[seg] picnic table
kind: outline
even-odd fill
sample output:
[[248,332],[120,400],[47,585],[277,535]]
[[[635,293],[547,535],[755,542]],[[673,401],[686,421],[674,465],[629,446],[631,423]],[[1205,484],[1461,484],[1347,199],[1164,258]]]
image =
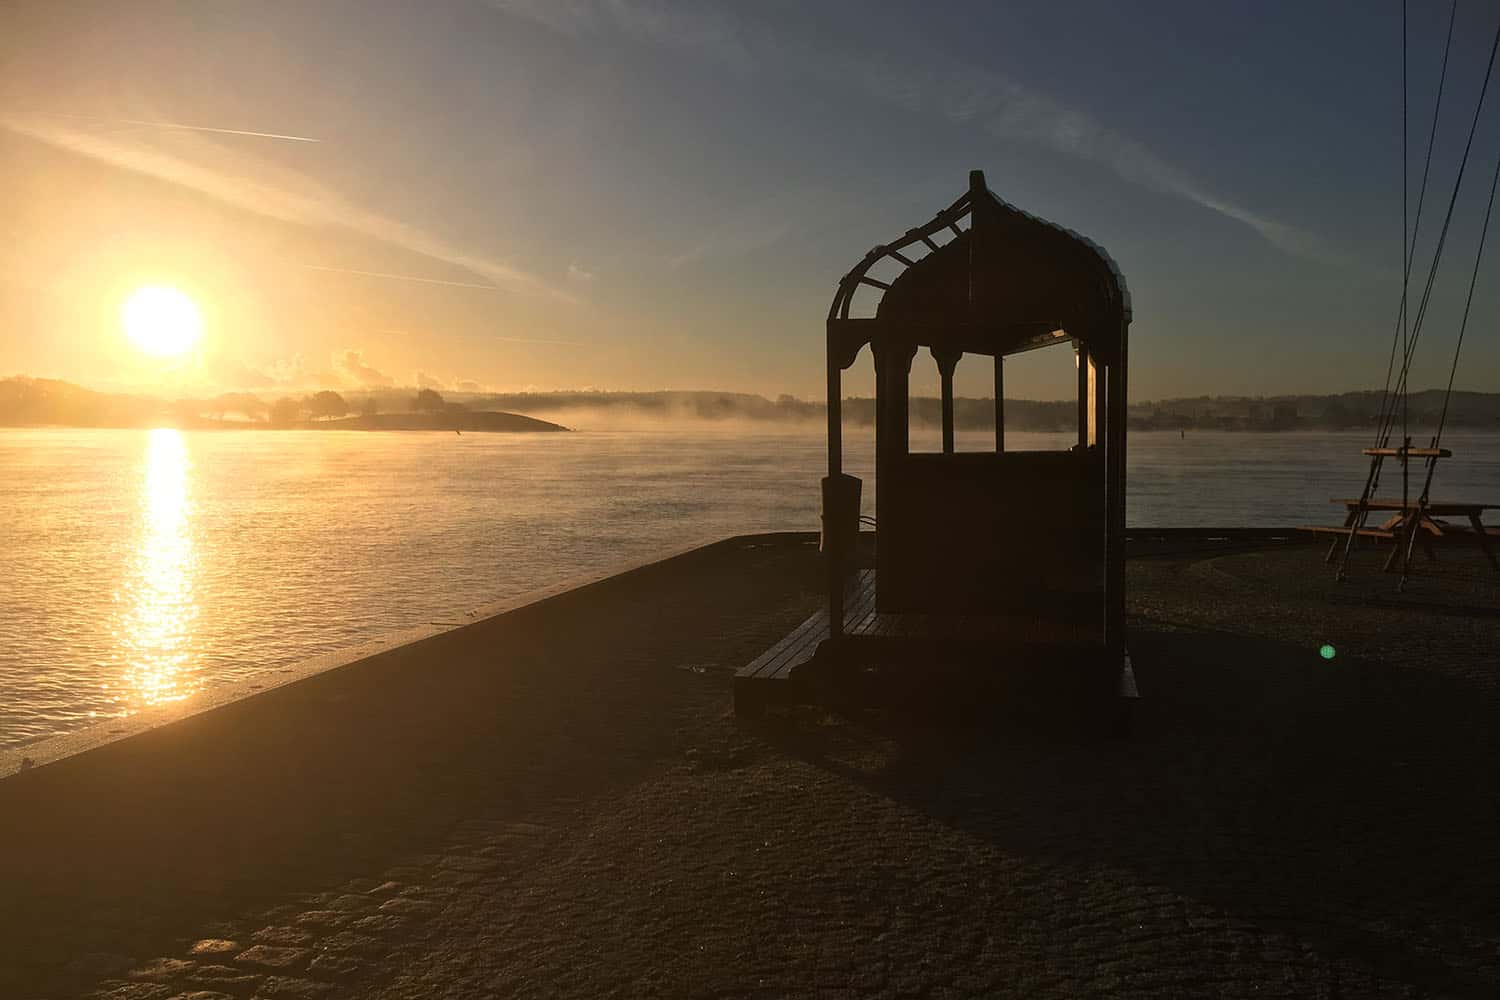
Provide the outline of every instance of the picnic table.
[[[1472,533],[1492,568],[1500,570],[1500,565],[1489,543],[1489,534],[1481,519],[1483,511],[1500,509],[1500,504],[1429,502],[1423,505],[1418,500],[1335,498],[1330,502],[1343,504],[1347,511],[1342,527],[1323,527],[1302,529],[1335,536],[1325,561],[1334,562],[1341,539],[1353,531],[1360,536],[1397,540],[1383,569],[1393,572],[1414,534],[1429,559],[1435,559],[1431,543],[1436,539]],[[1377,527],[1358,526],[1361,508],[1367,512],[1382,512],[1391,515]],[[1445,517],[1468,519],[1469,527],[1456,527],[1440,520]]]

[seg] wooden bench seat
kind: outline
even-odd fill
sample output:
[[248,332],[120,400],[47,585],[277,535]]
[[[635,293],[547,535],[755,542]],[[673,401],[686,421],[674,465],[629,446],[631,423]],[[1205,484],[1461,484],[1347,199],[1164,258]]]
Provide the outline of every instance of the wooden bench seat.
[[[1301,527],[1301,531],[1334,536],[1324,562],[1333,563],[1339,550],[1340,538],[1348,538],[1352,532],[1355,536],[1404,540],[1393,550],[1384,567],[1387,572],[1395,571],[1414,542],[1420,544],[1429,559],[1436,559],[1431,541],[1454,537],[1472,537],[1493,569],[1500,570],[1500,563],[1490,546],[1489,539],[1494,531],[1483,524],[1481,516],[1484,511],[1500,509],[1500,505],[1470,502],[1422,502],[1418,499],[1360,498],[1333,498],[1331,502],[1346,507],[1346,519],[1341,527],[1317,526]],[[1369,511],[1392,514],[1380,527],[1353,527]],[[1467,528],[1438,519],[1445,517],[1466,519],[1469,523]]]
[[1363,449],[1363,454],[1367,456],[1390,457],[1398,457],[1402,456],[1428,458],[1447,458],[1452,456],[1452,452],[1445,448],[1404,447],[1400,448],[1380,447]]
[[[1463,502],[1429,502],[1425,507],[1425,511],[1432,516],[1468,516],[1472,514],[1480,514],[1487,510],[1500,509],[1500,505],[1494,504]],[[1420,501],[1413,499],[1404,502],[1397,499],[1378,498],[1364,501],[1364,509],[1372,511],[1404,511],[1417,509]],[[1348,509],[1357,509],[1362,502],[1357,498],[1333,498],[1329,502],[1343,505]]]
[[[1334,526],[1299,526],[1296,530],[1317,534],[1328,534],[1342,536],[1348,536],[1351,528]],[[1380,528],[1361,528],[1354,531],[1357,536],[1390,539],[1396,537],[1396,533],[1391,530]]]

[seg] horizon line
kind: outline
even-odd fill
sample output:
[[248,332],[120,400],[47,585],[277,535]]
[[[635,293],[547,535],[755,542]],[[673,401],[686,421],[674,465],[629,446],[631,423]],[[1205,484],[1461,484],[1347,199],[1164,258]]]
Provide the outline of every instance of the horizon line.
[[[63,378],[17,373],[0,377],[0,384],[19,381],[57,382],[90,392],[141,397],[153,397],[163,402],[212,399],[224,395],[285,395],[331,391],[357,396],[384,393],[414,393],[430,388],[442,394],[457,396],[541,396],[708,395],[752,397],[777,406],[783,395],[802,405],[827,405],[822,397],[804,397],[789,393],[769,393],[727,389],[603,389],[590,387],[549,389],[437,388],[412,384],[332,387],[325,385],[296,384],[270,388],[220,388],[208,395],[166,396],[163,390],[124,386],[117,388],[95,388]],[[1272,394],[1226,394],[1183,396],[1163,396],[1129,401],[1130,406],[1202,400],[1219,401],[1269,401],[1294,398],[1330,398],[1356,394],[1382,395],[1382,390],[1370,388],[1327,393],[1291,392]],[[1066,397],[1051,399],[1005,396],[1005,402],[1076,405],[1076,400]],[[1453,389],[1454,393],[1500,397],[1500,390]],[[965,396],[955,394],[954,401],[993,401],[994,395]],[[1443,387],[1409,390],[1408,396],[1445,392]],[[844,395],[842,401],[874,400],[874,396]],[[939,400],[941,396],[911,395],[912,400]]]

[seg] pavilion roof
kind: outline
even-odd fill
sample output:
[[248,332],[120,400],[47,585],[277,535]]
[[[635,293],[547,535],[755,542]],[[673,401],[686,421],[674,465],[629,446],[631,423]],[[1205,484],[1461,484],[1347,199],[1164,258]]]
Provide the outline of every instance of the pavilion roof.
[[[907,231],[895,241],[877,246],[842,279],[828,317],[846,368],[863,344],[884,338],[985,354],[1010,354],[1055,342],[1062,337],[1078,339],[1094,353],[1114,357],[1131,315],[1129,292],[1117,265],[1102,247],[1079,234],[1013,206],[989,191],[981,171],[972,171],[969,190],[926,224]],[[880,294],[873,319],[849,319],[855,293],[864,287]],[[891,280],[871,277],[871,268],[889,258],[903,269]]]

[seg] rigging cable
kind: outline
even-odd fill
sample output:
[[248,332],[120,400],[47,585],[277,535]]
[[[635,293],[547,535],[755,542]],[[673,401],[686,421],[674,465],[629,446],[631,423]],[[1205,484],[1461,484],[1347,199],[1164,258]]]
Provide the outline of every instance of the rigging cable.
[[[1436,451],[1440,442],[1450,401],[1462,344],[1466,330],[1492,212],[1497,183],[1500,183],[1500,160],[1498,160],[1491,187],[1466,297],[1449,378],[1437,427],[1432,438],[1432,448]],[[1411,550],[1429,503],[1431,482],[1435,471],[1438,455],[1434,454],[1426,458],[1426,473],[1416,515],[1418,527],[1408,533],[1403,555],[1401,585],[1403,589],[1409,572]],[[1496,52],[1500,47],[1500,26],[1498,26],[1485,81],[1487,87],[1493,68]],[[1402,384],[1406,381],[1410,364],[1409,357],[1403,372]],[[1409,455],[1403,464],[1403,470],[1409,466]],[[1483,104],[1484,93],[1481,89],[1480,108]],[[1466,145],[1465,164],[1470,151]],[[1480,109],[1476,108],[1476,126]],[[1473,129],[1469,137],[1472,144]]]
[[[1412,234],[1412,250],[1407,250],[1407,203],[1413,188],[1407,180],[1407,171],[1411,158],[1407,142],[1407,37],[1411,33],[1407,28],[1407,0],[1401,0],[1401,249],[1411,254],[1416,251],[1416,234]],[[1401,276],[1401,355],[1405,357],[1410,341],[1409,315],[1407,315],[1407,304],[1412,286],[1412,268],[1404,267]],[[1408,447],[1413,444],[1406,431],[1407,397],[1405,393],[1401,398],[1401,442]],[[1401,462],[1401,504],[1407,505],[1407,462]],[[1433,109],[1433,129],[1437,131],[1437,113],[1442,109],[1440,105]]]
[[1461,349],[1465,334],[1494,204],[1497,188],[1500,184],[1500,158],[1497,159],[1486,210],[1482,225],[1474,264],[1468,289],[1443,404],[1431,445],[1434,449],[1439,446],[1444,428]]
[[[1406,1],[1402,2],[1402,121],[1403,259],[1403,279],[1402,294],[1388,359],[1388,366],[1378,411],[1381,416],[1377,429],[1376,447],[1384,447],[1389,443],[1384,428],[1384,418],[1394,366],[1397,344],[1402,343],[1404,356],[1409,280],[1413,266],[1432,160],[1445,85],[1456,15],[1457,0],[1451,0],[1449,23],[1441,65],[1420,187],[1408,240],[1407,211],[1408,184],[1407,179],[1408,150],[1407,141],[1407,58]],[[1379,474],[1377,465],[1371,489],[1378,490]]]
[[[1437,425],[1430,446],[1436,453],[1439,449],[1456,375],[1456,371],[1466,330],[1493,209],[1497,187],[1500,183],[1500,158],[1498,156],[1474,261],[1449,376]],[[1423,489],[1418,501],[1418,517],[1423,516],[1430,502],[1430,489],[1439,455],[1435,453],[1427,458]],[[1409,571],[1411,552],[1416,537],[1414,530],[1407,539],[1403,558],[1401,587],[1403,588]]]
[[[1403,361],[1394,398],[1389,395],[1389,375],[1383,396],[1377,440],[1377,448],[1386,448],[1394,422],[1397,399],[1406,400],[1411,365],[1423,325],[1477,128],[1493,71],[1497,51],[1500,47],[1500,25],[1497,25],[1485,75],[1443,223],[1436,242],[1430,267],[1409,340],[1403,337]],[[1366,520],[1368,502],[1378,487],[1382,456],[1373,456],[1369,475],[1357,509],[1352,518],[1337,576],[1342,581],[1355,536]],[[1402,2],[1403,156],[1403,179],[1406,174],[1406,3]],[[1403,466],[1403,507],[1407,500],[1409,438],[1404,437],[1399,455]],[[1397,332],[1403,331],[1408,298],[1409,268],[1404,266],[1402,303]],[[1403,237],[1405,241],[1406,186],[1403,182]],[[1450,15],[1449,45],[1451,43],[1452,21],[1457,16],[1455,0]],[[1431,135],[1435,135],[1440,103],[1435,109]],[[1431,148],[1430,142],[1424,175],[1430,166]],[[1449,48],[1445,44],[1444,79]],[[1414,257],[1415,243],[1414,238],[1409,255]],[[1428,483],[1431,477],[1431,465],[1429,461]],[[1403,431],[1406,414],[1403,409]]]
[[[1424,328],[1424,322],[1442,255],[1445,247],[1458,197],[1494,68],[1497,53],[1500,49],[1500,25],[1497,25],[1485,75],[1457,174],[1422,295],[1412,327],[1412,334],[1405,353],[1397,385],[1397,394],[1406,393],[1412,358]],[[1386,435],[1388,440],[1389,430],[1394,421],[1394,406],[1386,422]]]
[[[1416,249],[1416,234],[1412,234],[1412,250],[1407,250],[1407,203],[1413,188],[1407,180],[1407,170],[1412,159],[1407,143],[1407,38],[1407,0],[1401,0],[1401,249],[1412,254]],[[1401,274],[1401,354],[1405,357],[1410,340],[1409,319],[1407,303],[1412,285],[1412,268],[1406,266]],[[1407,393],[1401,396],[1401,442],[1409,448],[1413,439],[1407,436]],[[1401,504],[1407,505],[1407,462],[1401,462]],[[1443,108],[1440,102],[1433,110],[1433,131],[1437,131],[1437,113]]]

